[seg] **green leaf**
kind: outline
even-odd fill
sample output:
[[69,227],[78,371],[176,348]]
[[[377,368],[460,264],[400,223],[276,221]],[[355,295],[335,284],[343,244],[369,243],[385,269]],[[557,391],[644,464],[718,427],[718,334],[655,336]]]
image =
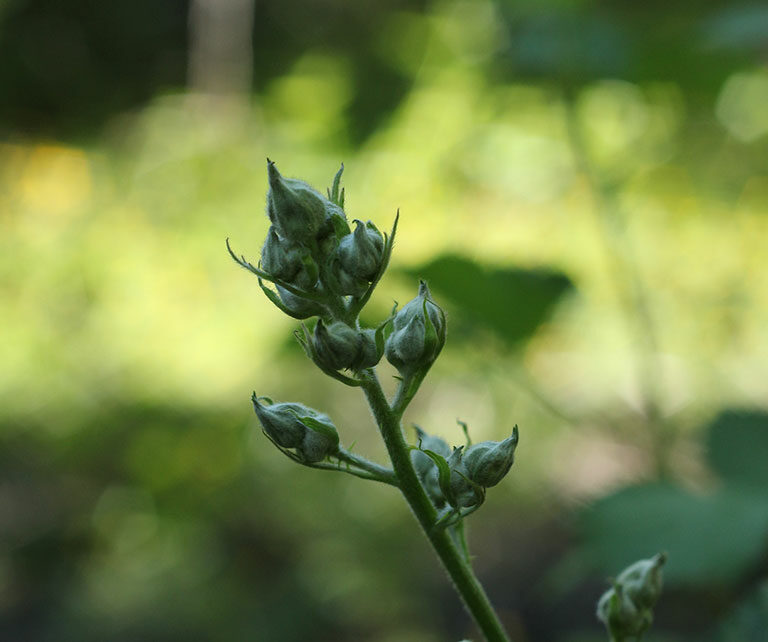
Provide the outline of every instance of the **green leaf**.
[[513,268],[498,268],[483,266],[468,258],[455,255],[443,255],[427,264],[404,271],[408,276],[422,278],[429,282],[430,289],[439,294],[438,300],[450,304],[456,332],[451,336],[467,338],[479,331],[490,331],[511,347],[517,346],[532,335],[542,323],[548,319],[556,304],[564,294],[573,288],[572,281],[563,273],[548,269],[529,270]]
[[728,483],[755,487],[764,489],[768,488],[768,413],[756,410],[727,409],[720,413],[708,426],[706,440],[708,461],[714,470]]
[[333,212],[330,217],[331,222],[333,226],[335,235],[338,240],[345,236],[351,233],[349,225],[345,219],[339,215]]
[[339,205],[339,190],[341,178],[344,170],[343,162],[335,175],[333,180],[332,187],[329,191],[329,200],[338,205]]
[[450,487],[451,471],[446,459],[440,454],[428,449],[423,449],[419,448],[419,450],[429,456],[435,463],[438,469],[438,477],[440,488],[443,493],[446,497],[450,497]]
[[678,487],[662,484],[650,484],[626,488],[597,502],[581,516],[585,550],[600,571],[608,576],[634,560],[651,556],[661,550],[669,553],[669,562],[665,569],[665,579],[670,585],[707,586],[735,582],[752,568],[765,552],[768,532],[768,498],[763,494],[726,489],[706,495],[696,495]]

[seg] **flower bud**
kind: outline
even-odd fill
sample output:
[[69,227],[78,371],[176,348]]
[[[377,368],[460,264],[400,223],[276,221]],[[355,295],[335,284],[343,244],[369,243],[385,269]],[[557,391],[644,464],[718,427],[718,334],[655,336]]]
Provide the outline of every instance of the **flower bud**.
[[272,161],[268,161],[269,191],[267,197],[267,212],[270,220],[284,238],[296,242],[304,242],[314,239],[325,222],[327,215],[326,206],[328,202],[325,197],[303,181],[295,179],[287,179],[281,175]]
[[298,246],[282,241],[277,233],[274,224],[269,229],[261,254],[261,267],[271,275],[285,281],[290,281],[301,267],[301,255]]
[[439,509],[447,502],[440,487],[438,467],[432,459],[421,450],[428,450],[446,458],[450,457],[451,449],[447,442],[440,437],[429,435],[420,428],[416,427],[420,450],[411,450],[411,459],[416,473],[430,498]]
[[468,473],[468,477],[473,481],[483,487],[492,487],[499,483],[508,472],[514,462],[514,454],[518,441],[518,430],[516,425],[512,435],[501,442],[491,441],[480,442],[469,447],[464,454],[463,461]]
[[300,446],[304,438],[307,429],[297,418],[295,413],[307,414],[311,409],[297,403],[279,403],[265,406],[259,402],[259,398],[254,395],[252,399],[255,411],[264,430],[270,438],[280,446],[287,448],[294,448]]
[[402,309],[398,312],[393,321],[395,331],[402,329],[410,322],[413,317],[419,317],[424,318],[424,311],[425,307],[428,316],[438,335],[444,334],[445,328],[445,317],[443,312],[439,306],[433,301],[431,293],[426,283],[422,280],[419,285],[418,295],[413,299],[404,305]]
[[318,276],[318,267],[306,249],[295,243],[280,238],[276,231],[275,226],[270,226],[267,238],[262,249],[261,260],[261,267],[271,275],[305,290],[310,290],[315,286]]
[[430,365],[438,355],[445,341],[445,320],[444,313],[431,299],[431,295],[425,282],[421,281],[418,296],[408,303],[395,315],[392,334],[388,337],[385,348],[387,359],[402,372],[407,373]]
[[638,561],[621,572],[611,588],[602,595],[597,606],[597,616],[605,625],[613,639],[622,640],[631,636],[641,636],[651,625],[653,618],[652,609],[660,595],[662,586],[661,567],[666,562],[666,555],[662,553],[650,559]]
[[648,610],[639,611],[632,601],[620,585],[616,585],[603,594],[598,603],[597,610],[597,618],[604,623],[613,640],[624,640],[628,637],[640,636],[645,632],[652,622],[652,613]]
[[315,328],[313,342],[316,353],[321,364],[332,370],[338,370],[350,368],[359,358],[362,347],[362,340],[360,333],[341,322],[334,322],[326,326],[320,318]]
[[308,462],[312,463],[320,461],[338,450],[339,438],[335,426],[327,415],[318,412],[313,410],[312,421],[305,417],[303,419],[307,425],[307,429],[301,445],[297,447],[297,452]]
[[638,561],[627,568],[619,575],[616,581],[622,585],[626,593],[639,608],[652,608],[659,599],[662,588],[662,575],[661,568],[666,560],[666,556],[663,552],[652,558]]
[[361,296],[365,293],[369,286],[368,281],[354,276],[345,270],[338,261],[334,263],[334,270],[333,274],[336,280],[336,289],[338,294],[356,296]]
[[252,400],[255,411],[266,434],[278,445],[284,448],[295,448],[298,455],[308,462],[320,461],[338,449],[339,439],[335,426],[328,416],[300,403],[282,403],[263,405],[254,393]]
[[297,319],[306,319],[315,316],[321,315],[324,311],[323,307],[317,302],[312,300],[297,296],[289,292],[277,284],[276,288],[280,299],[285,307],[292,316]]
[[447,462],[451,472],[449,492],[447,494],[449,502],[454,508],[467,508],[481,504],[484,498],[482,489],[470,479],[468,471],[464,462],[463,446],[454,448]]
[[378,351],[375,338],[375,330],[371,329],[365,329],[360,332],[361,342],[361,349],[357,360],[353,367],[355,369],[371,368],[378,364],[381,356]]
[[355,220],[356,230],[352,233],[345,236],[340,240],[337,252],[341,267],[352,276],[370,282],[375,278],[381,264],[384,247],[384,243],[382,235],[371,222],[364,224],[359,220]]
[[400,370],[411,369],[411,364],[419,366],[427,352],[425,339],[426,333],[423,317],[414,316],[403,329],[393,332],[386,341],[385,352],[388,360]]

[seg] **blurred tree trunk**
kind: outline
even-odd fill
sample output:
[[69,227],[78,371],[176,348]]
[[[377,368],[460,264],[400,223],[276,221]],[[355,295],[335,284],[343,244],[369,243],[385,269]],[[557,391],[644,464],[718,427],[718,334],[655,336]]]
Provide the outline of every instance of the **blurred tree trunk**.
[[247,115],[253,73],[253,49],[252,36],[255,5],[255,0],[191,0],[189,15],[189,51],[188,88],[195,107],[202,110],[206,117],[213,118],[220,124],[225,121],[231,125],[242,122]]

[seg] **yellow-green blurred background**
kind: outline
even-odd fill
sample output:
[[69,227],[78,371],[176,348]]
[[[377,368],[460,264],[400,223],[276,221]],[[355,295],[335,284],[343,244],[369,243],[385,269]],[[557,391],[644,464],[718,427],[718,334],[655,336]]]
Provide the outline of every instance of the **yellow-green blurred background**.
[[467,524],[476,569],[515,640],[586,642],[604,639],[593,610],[607,578],[637,558],[668,550],[667,585],[649,641],[762,640],[768,627],[768,338],[768,11],[761,3],[476,0],[171,1],[9,0],[0,3],[0,638],[4,640],[197,640],[435,642],[478,637],[396,491],[350,477],[298,467],[279,454],[258,431],[249,401],[252,389],[281,401],[301,401],[331,415],[345,444],[382,462],[386,454],[359,393],[325,377],[307,361],[291,336],[297,324],[270,305],[254,278],[229,260],[223,239],[255,261],[265,235],[266,155],[285,173],[325,189],[343,160],[347,215],[389,228],[398,207],[402,215],[393,260],[364,317],[373,323],[415,294],[418,277],[426,277],[449,317],[449,343],[405,419],[458,444],[463,440],[456,418],[468,422],[474,440],[501,439],[518,423],[521,435],[516,465]]

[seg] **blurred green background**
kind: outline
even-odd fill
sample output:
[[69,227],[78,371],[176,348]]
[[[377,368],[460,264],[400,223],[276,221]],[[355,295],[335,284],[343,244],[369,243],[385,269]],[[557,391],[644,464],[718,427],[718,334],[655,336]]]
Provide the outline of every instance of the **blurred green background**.
[[512,473],[468,522],[476,569],[516,641],[590,642],[604,639],[593,608],[609,577],[637,558],[668,550],[667,585],[649,642],[690,640],[761,641],[768,629],[768,149],[768,9],[760,2],[479,1],[119,0],[6,0],[0,3],[0,638],[4,640],[197,640],[439,642],[478,637],[403,503],[391,488],[298,467],[281,456],[258,431],[249,401],[251,391],[316,407],[332,416],[346,445],[381,461],[385,454],[361,397],[313,369],[291,337],[296,324],[280,314],[226,254],[224,239],[255,259],[265,236],[266,155],[285,173],[324,189],[343,160],[348,215],[388,228],[399,206],[402,218],[392,264],[365,314],[374,322],[414,295],[418,276],[426,278],[449,317],[449,343],[405,419],[458,444],[463,440],[456,419],[467,421],[474,439],[502,439],[518,423],[522,440]]

